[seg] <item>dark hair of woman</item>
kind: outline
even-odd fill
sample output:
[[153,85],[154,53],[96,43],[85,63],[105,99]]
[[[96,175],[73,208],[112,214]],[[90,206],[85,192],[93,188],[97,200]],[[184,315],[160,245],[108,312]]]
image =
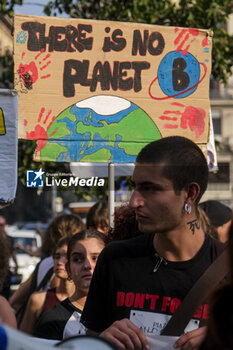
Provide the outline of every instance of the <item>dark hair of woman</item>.
[[201,226],[204,232],[212,237],[216,239],[218,239],[218,234],[216,230],[212,224],[211,224],[210,220],[203,209],[198,205],[197,210]]
[[63,237],[59,239],[59,240],[54,248],[53,252],[53,256],[55,255],[56,251],[60,248],[64,246],[68,246],[68,244],[70,240],[73,237],[70,235]]
[[100,200],[92,206],[89,210],[87,214],[86,223],[86,227],[89,228],[93,228],[100,231],[100,232],[107,233],[108,229],[109,220],[108,219],[108,205],[107,201],[103,200]]
[[107,237],[106,238],[106,242],[109,243],[113,241],[123,240],[124,239],[128,239],[142,234],[143,233],[139,231],[138,226],[136,219],[135,210],[127,205],[124,205],[117,208],[114,215],[114,227],[109,229],[109,233]]
[[42,257],[46,257],[52,255],[53,250],[55,245],[60,238],[69,235],[73,235],[79,232],[85,228],[85,225],[83,221],[79,215],[75,214],[60,214],[56,216],[55,216],[49,225],[46,231],[44,241],[42,247]]

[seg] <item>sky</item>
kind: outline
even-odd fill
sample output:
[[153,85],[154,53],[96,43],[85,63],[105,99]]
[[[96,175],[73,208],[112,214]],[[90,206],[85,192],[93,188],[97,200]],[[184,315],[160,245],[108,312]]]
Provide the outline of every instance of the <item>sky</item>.
[[[49,2],[49,0],[23,0],[24,4],[22,6],[16,5],[14,6],[14,10],[15,14],[32,15],[46,16],[45,15],[43,12],[43,6]],[[60,15],[58,13],[57,17],[69,17],[69,16],[64,14]]]

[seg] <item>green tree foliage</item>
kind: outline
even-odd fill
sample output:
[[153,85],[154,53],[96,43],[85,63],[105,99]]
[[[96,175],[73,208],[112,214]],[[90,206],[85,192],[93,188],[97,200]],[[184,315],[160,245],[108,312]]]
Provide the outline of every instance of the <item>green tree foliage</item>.
[[0,68],[1,72],[0,77],[0,88],[9,88],[9,89],[13,88],[13,54],[9,51],[8,51],[2,56],[0,56]]
[[22,5],[23,1],[24,0],[1,0],[0,3],[0,14],[3,15],[7,15],[11,17],[14,15],[14,6],[17,5]]
[[[227,21],[229,17],[233,12],[233,0],[181,0],[177,1],[171,0],[92,0],[48,0],[48,4],[44,8],[45,15],[54,16],[58,13],[63,14],[67,14],[74,18],[96,19],[103,20],[125,21],[143,23],[184,27],[206,29],[211,29],[214,33],[213,41],[212,66],[212,73],[214,78],[218,81],[226,84],[229,76],[232,74],[233,58],[233,35],[229,35],[226,30]],[[12,15],[15,3],[21,5],[24,0],[1,0],[0,9],[0,14],[5,14]]]
[[143,23],[184,27],[206,29],[211,29],[214,33],[213,41],[212,66],[212,73],[214,78],[218,81],[226,84],[229,76],[232,74],[233,58],[233,35],[229,35],[226,30],[226,26],[229,15],[233,13],[233,0],[219,0],[215,1],[207,0],[182,0],[178,1],[166,0],[133,0],[129,1],[125,0],[81,0],[77,1],[63,0],[56,0],[54,1],[49,1],[44,10],[47,15],[56,15],[56,11],[64,12],[72,17],[107,20],[125,21]]

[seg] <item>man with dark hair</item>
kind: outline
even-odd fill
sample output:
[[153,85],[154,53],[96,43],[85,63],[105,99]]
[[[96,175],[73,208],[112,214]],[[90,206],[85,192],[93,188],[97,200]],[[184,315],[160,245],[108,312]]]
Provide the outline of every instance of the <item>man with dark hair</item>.
[[[125,241],[115,242],[108,245],[100,256],[98,260],[84,311],[82,317],[82,321],[90,333],[99,333],[103,337],[115,343],[119,348],[132,350],[137,349],[149,349],[147,335],[159,335],[194,284],[223,249],[223,245],[204,233],[199,222],[197,210],[197,205],[207,186],[208,176],[208,169],[205,157],[199,147],[191,141],[183,137],[174,136],[161,139],[149,144],[138,154],[132,180],[134,190],[129,204],[135,211],[139,230],[145,234]],[[205,327],[201,327],[201,322],[207,318],[207,304],[202,304],[198,309],[185,329],[185,334],[178,339],[174,346],[184,349],[196,349],[203,339],[205,332]]]

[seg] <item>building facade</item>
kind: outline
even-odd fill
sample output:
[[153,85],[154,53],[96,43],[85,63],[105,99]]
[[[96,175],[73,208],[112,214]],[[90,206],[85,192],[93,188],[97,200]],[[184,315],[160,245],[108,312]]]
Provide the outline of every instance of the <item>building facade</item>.
[[4,55],[7,50],[8,50],[11,52],[13,52],[13,40],[12,33],[13,27],[12,20],[7,16],[0,15],[0,56]]
[[[210,96],[211,110],[213,121],[214,136],[215,138],[217,154],[218,170],[216,173],[210,173],[209,180],[208,189],[202,200],[213,199],[219,200],[233,208],[233,76],[229,78],[227,87],[225,87],[212,80],[210,83]],[[229,34],[233,35],[233,13],[229,18],[227,30]]]

